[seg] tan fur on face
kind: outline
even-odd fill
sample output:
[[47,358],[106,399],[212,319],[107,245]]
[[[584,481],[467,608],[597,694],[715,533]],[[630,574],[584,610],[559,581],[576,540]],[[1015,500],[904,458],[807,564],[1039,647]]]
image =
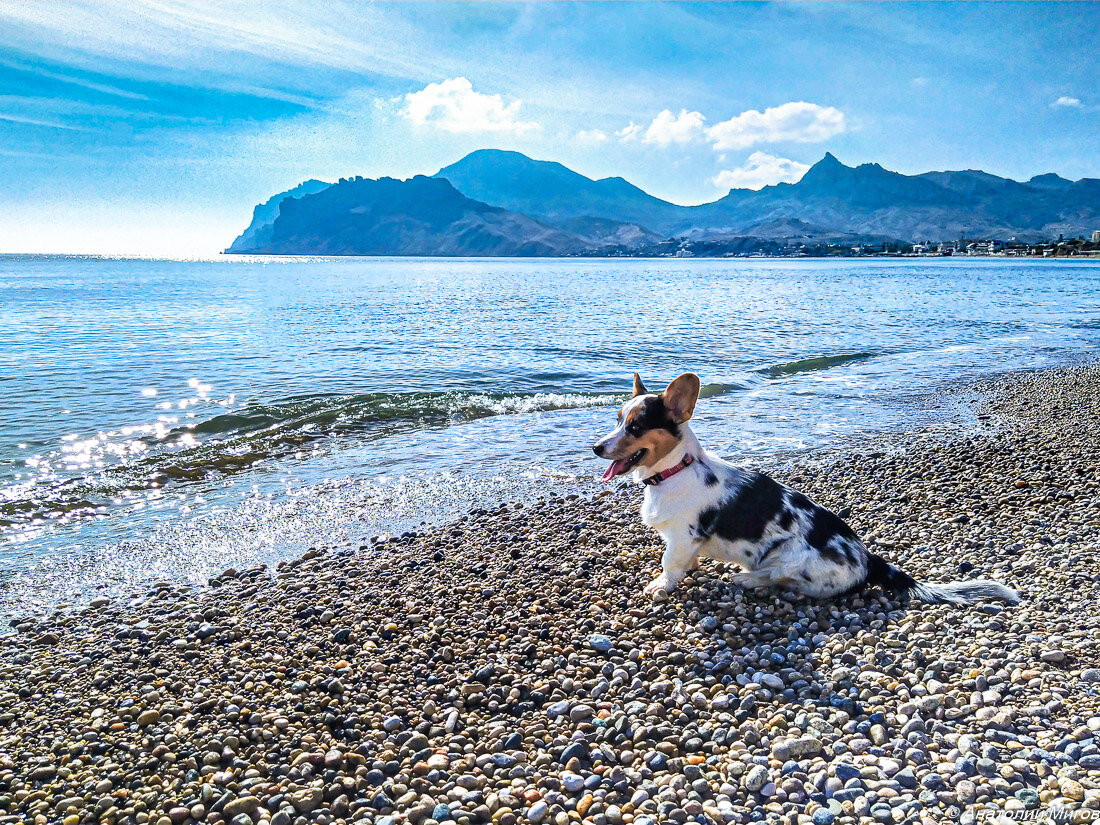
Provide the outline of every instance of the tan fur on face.
[[[647,430],[638,438],[630,438],[626,443],[626,449],[621,451],[623,455],[629,455],[640,449],[646,449],[647,452],[637,466],[647,467],[652,466],[670,453],[679,443],[679,439],[665,429]],[[627,418],[628,423],[635,418],[640,417],[642,410],[639,408],[631,411]]]
[[635,440],[635,450],[644,448],[648,451],[639,464],[639,466],[648,467],[652,466],[669,454],[679,443],[679,439],[665,430],[650,430]]

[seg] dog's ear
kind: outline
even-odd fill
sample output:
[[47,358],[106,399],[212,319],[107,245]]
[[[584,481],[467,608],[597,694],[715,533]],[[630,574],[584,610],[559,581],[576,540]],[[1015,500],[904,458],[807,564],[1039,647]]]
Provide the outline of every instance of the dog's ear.
[[691,418],[701,387],[700,377],[693,373],[684,373],[671,382],[662,394],[665,404],[674,420],[678,423],[682,423]]
[[642,382],[638,373],[636,371],[633,375],[633,395],[636,396],[647,394],[647,390]]

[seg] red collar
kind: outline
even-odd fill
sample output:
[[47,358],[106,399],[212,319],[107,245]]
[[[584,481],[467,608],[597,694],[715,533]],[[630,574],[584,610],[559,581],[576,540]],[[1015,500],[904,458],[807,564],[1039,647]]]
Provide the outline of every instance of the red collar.
[[665,470],[655,474],[642,480],[642,483],[646,485],[655,486],[680,472],[687,467],[694,463],[695,459],[690,454],[686,454],[680,462],[673,466]]

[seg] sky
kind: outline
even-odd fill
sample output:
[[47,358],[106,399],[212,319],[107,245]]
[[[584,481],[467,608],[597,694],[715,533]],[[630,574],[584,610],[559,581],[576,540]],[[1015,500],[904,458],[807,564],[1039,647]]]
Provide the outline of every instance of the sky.
[[622,176],[657,196],[685,205],[711,201],[730,190],[795,180],[828,150],[849,166],[871,161],[908,175],[930,170],[977,168],[1020,180],[1051,171],[1072,179],[1100,176],[1100,65],[1095,44],[1100,3],[981,3],[341,3],[81,2],[0,0],[0,251],[205,256],[224,249],[249,222],[254,205],[305,180],[431,174],[478,148],[502,148],[561,163],[593,178]]

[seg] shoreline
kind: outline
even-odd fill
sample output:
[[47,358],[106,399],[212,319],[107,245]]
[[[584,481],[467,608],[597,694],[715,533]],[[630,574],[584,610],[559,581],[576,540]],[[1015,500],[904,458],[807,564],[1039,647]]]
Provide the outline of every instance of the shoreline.
[[0,252],[0,263],[5,259],[87,259],[121,261],[207,262],[245,262],[251,258],[267,261],[278,259],[303,260],[348,260],[352,259],[381,260],[390,259],[401,260],[414,259],[467,262],[480,260],[493,261],[585,261],[593,260],[686,261],[696,260],[703,261],[732,260],[741,262],[752,260],[831,260],[835,259],[869,261],[878,260],[919,260],[923,261],[950,260],[973,262],[979,260],[1005,260],[1028,263],[1040,261],[1064,261],[1077,262],[1098,260],[1100,254],[1047,256],[990,254],[986,255],[939,255],[911,254],[863,255],[804,255],[718,256],[696,255],[680,257],[667,255],[545,256],[486,256],[317,254],[308,252],[294,253],[234,252],[216,251],[168,256],[160,256],[137,253],[78,252],[66,253],[38,252]]
[[907,607],[872,591],[830,604],[734,588],[718,564],[707,563],[667,600],[651,604],[640,591],[659,562],[659,538],[640,524],[634,488],[479,510],[454,522],[387,541],[318,548],[273,570],[226,571],[203,592],[166,584],[127,606],[98,603],[76,613],[34,619],[0,642],[0,822],[271,823],[593,822],[811,822],[944,820],[952,807],[1034,810],[1054,803],[1100,811],[1100,581],[1095,560],[1100,553],[1100,365],[1010,375],[974,385],[999,427],[989,432],[910,437],[901,452],[829,452],[774,473],[835,511],[850,508],[849,522],[874,549],[922,580],[992,577],[1024,592],[1021,607]]

